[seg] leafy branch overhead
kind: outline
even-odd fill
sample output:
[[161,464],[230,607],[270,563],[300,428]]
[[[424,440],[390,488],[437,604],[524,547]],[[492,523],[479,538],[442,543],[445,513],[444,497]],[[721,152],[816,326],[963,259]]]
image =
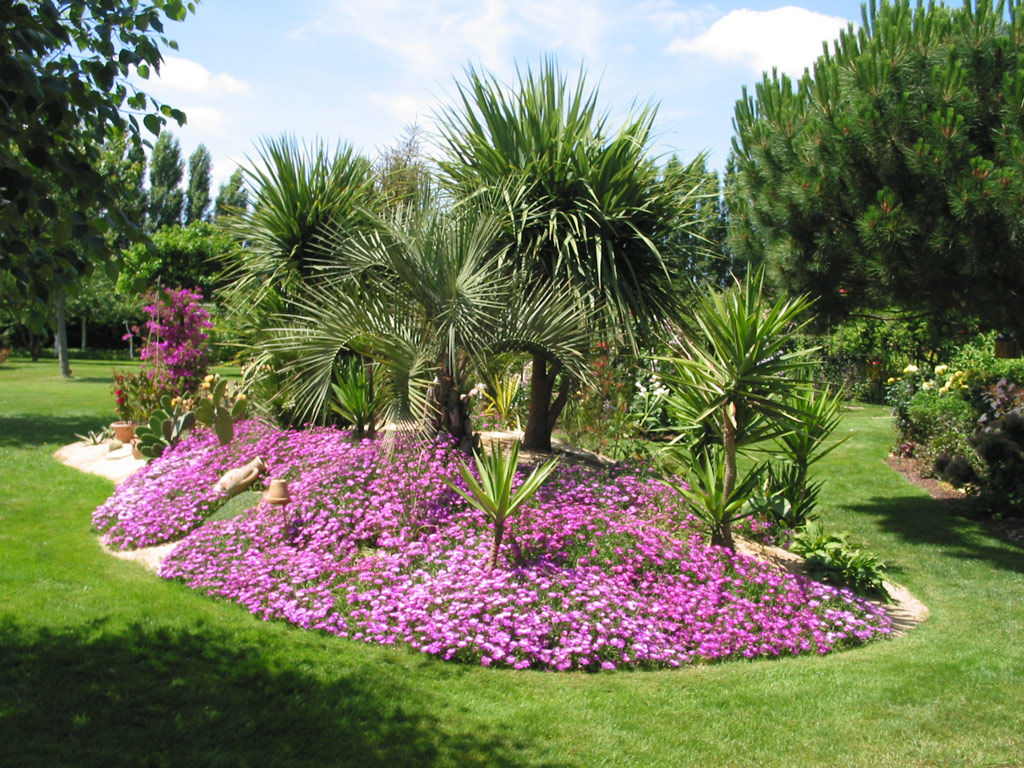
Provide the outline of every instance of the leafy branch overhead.
[[[185,114],[140,92],[126,79],[133,71],[143,78],[160,69],[162,47],[177,48],[164,34],[164,20],[182,21],[195,5],[174,0],[152,0],[146,5],[89,0],[58,3],[53,0],[20,0],[0,4],[0,123],[0,268],[14,275],[19,293],[44,299],[48,296],[54,278],[80,275],[91,268],[90,255],[108,255],[103,233],[108,226],[140,236],[137,227],[108,192],[107,184],[96,168],[105,139],[123,133],[137,144],[142,142],[143,128],[155,136],[169,119],[183,125]],[[57,218],[59,196],[70,197],[70,215]],[[94,208],[103,212],[100,216],[88,214]]]

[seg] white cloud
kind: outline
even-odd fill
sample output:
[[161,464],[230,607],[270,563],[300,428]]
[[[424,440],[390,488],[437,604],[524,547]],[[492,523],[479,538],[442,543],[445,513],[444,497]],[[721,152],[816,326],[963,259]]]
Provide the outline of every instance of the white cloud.
[[157,80],[162,87],[193,94],[206,95],[218,93],[243,94],[248,93],[250,88],[247,83],[226,73],[214,74],[198,63],[187,59],[167,56],[162,63]]
[[[193,105],[181,107],[187,118],[186,127],[199,131],[216,134],[223,133],[227,117],[220,109],[204,106]],[[173,130],[177,129],[176,124],[170,123],[169,127]]]
[[677,30],[688,30],[692,28],[705,28],[722,13],[714,6],[709,4],[693,7],[681,7],[672,0],[647,0],[634,7],[633,12],[647,20],[655,30],[671,34]]
[[467,61],[477,62],[504,76],[514,47],[524,41],[550,51],[573,57],[591,56],[599,52],[610,24],[608,15],[596,0],[483,0],[379,0],[371,3],[364,0],[332,0],[328,6],[328,13],[314,22],[294,30],[290,36],[297,39],[315,36],[329,36],[361,40],[385,51],[408,72],[433,79],[446,78]]
[[776,67],[781,71],[796,76],[801,74],[822,52],[822,42],[835,40],[848,22],[840,17],[826,15],[794,6],[786,6],[769,11],[733,10],[712,24],[705,32],[694,38],[676,38],[669,44],[668,53],[697,53],[723,63],[739,62],[759,73]]
[[368,99],[371,104],[383,108],[392,119],[399,122],[403,125],[407,125],[420,122],[423,117],[430,114],[435,104],[434,100],[407,93],[385,93],[377,92],[369,94]]

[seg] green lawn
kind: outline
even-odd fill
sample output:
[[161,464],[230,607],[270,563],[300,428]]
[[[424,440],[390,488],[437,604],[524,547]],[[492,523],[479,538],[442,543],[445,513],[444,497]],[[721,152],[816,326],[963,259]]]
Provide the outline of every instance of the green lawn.
[[888,417],[881,407],[850,411],[841,427],[856,434],[827,460],[826,526],[850,530],[893,565],[894,575],[932,608],[932,619],[906,637],[820,658],[727,663],[675,671],[590,674],[526,673],[451,665],[398,649],[376,648],[258,620],[232,604],[214,601],[101,552],[89,529],[90,511],[112,491],[109,482],[63,467],[49,457],[56,446],[114,419],[108,385],[111,362],[74,361],[75,381],[60,381],[55,362],[7,361],[0,375],[0,766],[581,766],[1024,766],[1024,551],[989,536],[981,525],[954,517],[883,464],[891,439]]

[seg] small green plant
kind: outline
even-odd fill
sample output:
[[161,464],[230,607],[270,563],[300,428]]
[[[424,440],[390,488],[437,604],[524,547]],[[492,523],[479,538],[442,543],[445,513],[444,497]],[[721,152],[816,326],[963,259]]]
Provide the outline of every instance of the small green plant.
[[352,440],[360,440],[364,438],[373,438],[386,405],[385,397],[375,390],[371,372],[360,357],[350,357],[336,364],[334,372],[334,382],[331,386],[335,397],[330,402],[331,409],[352,426]]
[[520,375],[514,373],[510,375],[490,377],[482,393],[486,402],[484,413],[496,417],[504,427],[511,427],[520,428],[520,420],[516,408],[520,385]]
[[482,456],[475,451],[474,458],[479,480],[465,463],[459,462],[458,471],[467,488],[466,490],[445,478],[446,483],[474,507],[483,512],[493,524],[493,542],[487,566],[492,569],[496,567],[498,554],[508,519],[516,514],[523,505],[530,501],[560,461],[554,458],[536,468],[514,492],[512,488],[518,465],[520,444],[517,440],[507,455],[496,445],[489,454]]
[[167,449],[177,444],[196,424],[196,413],[186,409],[181,399],[165,395],[161,400],[161,406],[151,414],[148,423],[137,427],[136,432],[138,450],[148,458],[159,458]]
[[88,430],[86,436],[75,432],[75,436],[82,442],[88,445],[100,445],[114,437],[113,429],[108,426],[98,431]]
[[804,558],[806,571],[814,579],[850,588],[864,595],[875,595],[888,602],[891,597],[884,585],[885,565],[876,555],[852,546],[848,539],[849,533],[825,533],[818,527],[802,529],[793,539],[791,550]]
[[688,510],[708,528],[712,545],[734,548],[731,530],[731,524],[755,514],[758,510],[752,501],[760,490],[765,469],[763,464],[753,468],[727,489],[725,481],[726,465],[725,451],[719,446],[711,446],[693,456],[683,449],[672,450],[662,456],[669,457],[667,466],[685,466],[686,484],[662,479],[664,484],[673,489],[685,499]]
[[201,391],[210,391],[209,396],[201,396],[196,405],[194,420],[212,429],[217,435],[221,445],[229,443],[234,438],[234,424],[245,416],[247,404],[245,394],[238,394],[232,399],[228,390],[228,382],[217,375],[207,375],[201,385]]

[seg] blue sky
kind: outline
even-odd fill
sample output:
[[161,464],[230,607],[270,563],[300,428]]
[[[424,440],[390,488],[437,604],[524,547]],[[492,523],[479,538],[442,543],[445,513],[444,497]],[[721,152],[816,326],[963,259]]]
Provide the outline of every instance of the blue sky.
[[731,117],[743,85],[751,86],[772,66],[797,75],[821,52],[821,40],[832,40],[847,23],[860,20],[860,2],[844,0],[797,5],[755,1],[707,3],[664,0],[396,0],[206,0],[182,23],[167,24],[167,35],[179,43],[179,51],[166,50],[160,77],[143,84],[144,90],[189,114],[186,127],[170,126],[186,156],[201,142],[213,153],[215,186],[254,153],[259,137],[291,133],[306,141],[320,137],[330,144],[346,141],[371,158],[396,142],[408,124],[418,123],[429,140],[435,113],[450,100],[467,64],[485,68],[507,83],[514,83],[516,66],[536,66],[543,56],[553,56],[572,78],[582,65],[590,85],[599,87],[599,102],[617,124],[634,103],[656,102],[659,106],[656,152],[688,159],[706,150],[711,167],[723,169],[732,137]]

